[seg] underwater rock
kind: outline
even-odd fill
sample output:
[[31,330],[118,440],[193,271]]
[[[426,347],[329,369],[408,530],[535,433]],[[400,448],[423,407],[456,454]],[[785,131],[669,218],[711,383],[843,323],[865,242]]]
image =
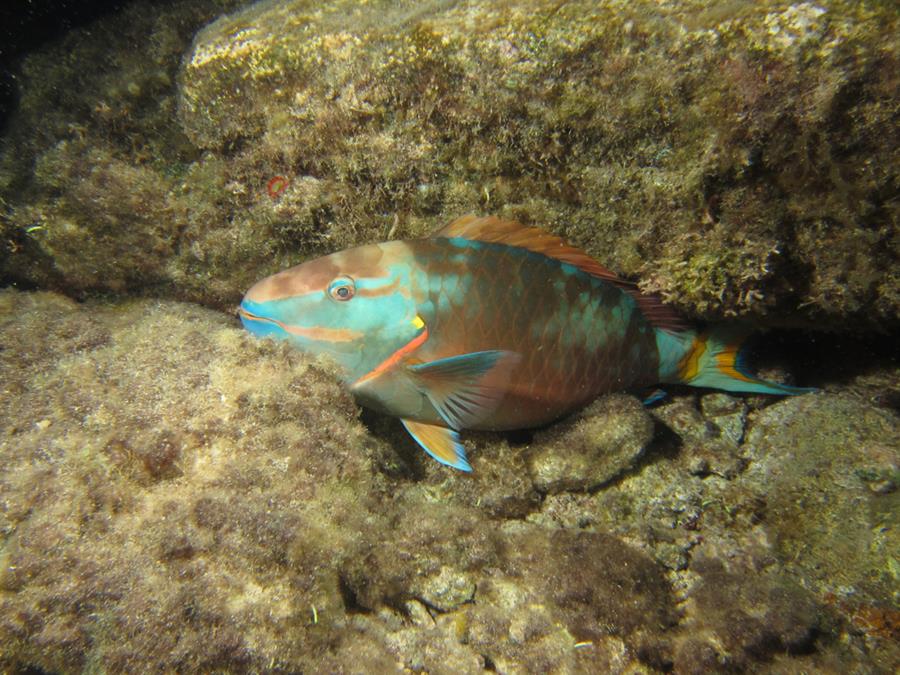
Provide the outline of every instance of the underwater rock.
[[746,447],[752,461],[743,479],[764,501],[764,527],[780,557],[801,574],[807,586],[823,595],[829,593],[842,602],[864,606],[898,606],[900,595],[900,495],[887,487],[896,479],[900,465],[900,420],[894,412],[847,395],[819,395],[785,400],[760,412],[748,435]]
[[225,308],[256,280],[306,258],[363,242],[421,235],[463,213],[492,213],[545,227],[585,248],[605,266],[641,281],[687,313],[710,318],[739,315],[763,322],[861,330],[896,327],[900,309],[894,168],[899,160],[896,127],[897,14],[889,3],[744,3],[517,0],[513,2],[269,1],[250,4],[192,34],[200,24],[239,2],[169,2],[164,9],[140,3],[24,60],[21,107],[0,153],[0,196],[8,206],[0,221],[1,278],[78,295],[95,289],[159,294]]
[[734,444],[740,444],[743,438],[747,414],[747,405],[741,398],[722,392],[705,394],[701,399],[701,409],[704,415],[718,430],[721,437]]
[[[57,294],[0,291],[0,609],[0,668],[14,672],[33,668],[60,673],[82,672],[87,667],[119,672],[212,671],[351,671],[364,661],[387,671],[415,667],[477,669],[493,659],[517,671],[534,663],[579,662],[603,656],[640,664],[639,643],[668,625],[671,608],[660,566],[612,536],[528,526],[508,532],[490,509],[436,497],[427,483],[379,471],[382,450],[357,420],[357,408],[327,365],[313,362],[280,343],[249,338],[230,318],[192,305],[160,301],[76,303]],[[500,612],[500,587],[524,602]],[[574,636],[589,634],[597,639],[592,657]],[[626,587],[631,598],[623,605],[612,593]],[[611,642],[603,633],[610,626],[619,636]]]
[[[896,413],[854,393],[862,386],[854,381],[844,390],[770,401],[760,410],[750,400],[721,395],[679,396],[652,412],[672,434],[660,433],[647,449],[640,468],[594,494],[550,494],[528,521],[543,525],[610,533],[636,545],[668,570],[684,616],[668,653],[678,673],[755,669],[754,663],[772,660],[793,667],[839,672],[890,672],[900,655],[896,647],[900,617],[895,610],[900,584],[895,561],[900,553],[897,523],[897,492],[889,487],[896,478],[899,424]],[[746,439],[738,444],[726,437],[736,416],[746,417]],[[897,391],[896,373],[879,377],[880,383]]]
[[747,404],[741,398],[721,392],[716,392],[702,396],[699,409],[691,398],[677,398],[654,407],[650,412],[654,417],[678,436],[691,474],[703,477],[713,474],[731,479],[746,467],[746,461],[740,449],[747,417]]
[[[361,662],[380,672],[418,669],[433,672],[594,672],[759,670],[770,666],[812,672],[890,672],[896,651],[896,415],[872,403],[861,386],[761,405],[752,397],[678,395],[653,411],[663,428],[650,440],[651,419],[634,398],[608,396],[577,417],[535,434],[527,447],[490,434],[473,434],[475,474],[460,474],[425,462],[421,472],[389,456],[403,445],[384,429],[371,432],[357,420],[358,409],[327,363],[314,362],[278,342],[251,339],[228,317],[189,304],[152,300],[74,302],[57,294],[3,290],[0,301],[0,670],[72,673],[91,668],[114,672],[218,671],[354,672]],[[644,450],[639,466],[595,490],[534,492],[527,457],[553,456],[594,425],[608,426],[613,439],[628,428]],[[714,441],[740,462],[734,471],[693,472],[694,459]],[[734,441],[738,417],[746,438]]]
[[88,665],[118,672],[196,671],[263,667],[274,659],[299,666],[346,617],[335,564],[358,553],[357,540],[377,520],[379,491],[356,406],[327,370],[272,343],[247,339],[229,318],[194,306],[160,301],[78,305],[59,296],[1,291],[0,300],[0,494],[0,667],[16,671],[26,666],[56,673],[79,672]]
[[476,591],[475,583],[471,576],[459,573],[446,566],[441,568],[437,575],[418,580],[412,587],[412,592],[428,605],[440,611],[446,612],[457,608],[461,605],[472,600]]
[[812,594],[789,576],[763,569],[748,568],[718,559],[706,559],[701,553],[693,562],[692,569],[699,577],[688,596],[687,620],[683,623],[691,636],[679,644],[674,661],[675,671],[684,673],[723,672],[745,672],[753,669],[753,663],[769,660],[780,653],[803,654],[810,653],[824,617]]
[[530,672],[626,672],[631,668],[652,664],[656,657],[646,651],[650,636],[659,634],[675,624],[675,614],[662,568],[645,555],[607,534],[549,529],[511,522],[502,532],[502,552],[494,572],[479,584],[474,604],[468,608],[464,639],[489,658],[499,672],[516,672],[523,657]]
[[576,414],[533,435],[536,449],[528,454],[528,469],[536,489],[544,493],[567,491],[590,490],[609,482],[634,465],[653,436],[653,421],[636,398],[623,395],[612,395],[603,397]]

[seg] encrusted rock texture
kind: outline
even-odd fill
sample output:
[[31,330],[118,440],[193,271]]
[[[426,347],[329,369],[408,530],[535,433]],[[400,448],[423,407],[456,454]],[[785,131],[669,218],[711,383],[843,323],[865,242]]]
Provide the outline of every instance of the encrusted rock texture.
[[[889,672],[898,659],[898,421],[896,414],[872,402],[873,394],[900,380],[864,377],[829,392],[778,401],[713,394],[678,397],[650,412],[625,395],[603,399],[579,417],[515,442],[492,433],[466,436],[474,473],[451,472],[420,453],[393,420],[368,429],[328,364],[312,361],[278,342],[254,340],[221,313],[191,304],[153,300],[75,302],[54,293],[2,290],[0,296],[0,668],[14,672],[408,672],[456,673],[483,672]],[[585,483],[582,465],[601,464]]]
[[778,401],[713,394],[677,397],[650,413],[626,395],[607,397],[571,420],[517,441],[486,433],[467,437],[474,474],[455,473],[431,461],[385,417],[369,431],[328,364],[309,360],[283,344],[252,339],[226,316],[191,304],[153,300],[76,302],[54,293],[4,290],[0,303],[0,668],[49,672],[484,672],[721,672],[726,671],[889,672],[897,662],[898,539],[897,534],[898,419],[893,412],[872,402],[873,394],[898,379],[863,378],[825,393]]
[[[21,114],[13,121],[0,158],[3,279],[81,296],[90,291],[137,292],[227,307],[257,278],[315,255],[362,242],[424,235],[450,219],[467,213],[498,214],[551,229],[696,318],[744,317],[760,323],[863,330],[896,328],[900,303],[898,216],[898,12],[891,2],[766,2],[535,0],[450,2],[269,0],[236,10],[232,1],[135,5],[88,31],[74,32],[59,45],[30,55],[21,68]],[[225,9],[234,10],[200,29]]]
[[[502,215],[555,231],[696,319],[740,318],[761,325],[868,334],[898,330],[898,13],[891,3],[654,1],[362,2],[179,0],[165,3],[136,2],[27,56],[20,66],[21,104],[0,142],[0,283],[21,288],[0,289],[0,671],[14,673],[330,672],[527,673],[894,673],[900,663],[900,442],[898,365],[847,349],[819,360],[818,393],[788,399],[679,391],[651,409],[626,393],[609,396],[557,424],[531,432],[464,434],[473,474],[454,472],[428,459],[393,419],[359,410],[329,364],[248,335],[226,313],[251,283],[271,272],[355,244],[421,235],[466,212]],[[791,369],[775,355],[776,377]]]
[[49,672],[483,672],[716,672],[756,669],[887,673],[900,657],[898,647],[898,416],[877,402],[876,392],[897,388],[898,374],[867,376],[823,393],[779,401],[714,394],[679,396],[649,412],[624,394],[602,399],[574,418],[522,439],[474,433],[466,438],[475,473],[453,472],[430,460],[386,417],[364,427],[357,408],[327,363],[313,362],[282,343],[253,339],[220,312],[169,300],[75,301],[55,293],[4,290],[0,300],[0,668]]

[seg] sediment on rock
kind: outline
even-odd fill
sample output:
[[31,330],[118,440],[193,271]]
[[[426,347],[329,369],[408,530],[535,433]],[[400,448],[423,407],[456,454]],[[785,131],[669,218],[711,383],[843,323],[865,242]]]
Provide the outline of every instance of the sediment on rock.
[[[0,194],[9,207],[1,219],[4,279],[81,294],[94,290],[149,293],[226,307],[260,277],[304,259],[351,245],[397,237],[419,237],[463,213],[492,213],[542,226],[584,247],[605,265],[660,293],[686,313],[709,318],[740,316],[757,321],[852,330],[895,327],[898,314],[896,175],[898,143],[896,128],[897,13],[883,3],[764,3],[724,9],[699,2],[606,2],[418,3],[263,1],[221,17],[193,35],[203,19],[214,17],[218,3],[173,3],[164,11],[138,2],[121,16],[29,57],[22,66],[22,109],[13,123],[0,158]],[[273,178],[284,179],[275,194],[267,187]]]

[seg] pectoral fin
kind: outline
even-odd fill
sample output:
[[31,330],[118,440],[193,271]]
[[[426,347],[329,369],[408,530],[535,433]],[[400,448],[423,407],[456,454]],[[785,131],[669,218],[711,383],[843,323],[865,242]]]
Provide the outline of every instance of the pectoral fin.
[[654,389],[643,392],[642,404],[645,406],[650,406],[663,399],[667,396],[667,392],[660,388],[654,388]]
[[520,355],[511,351],[493,350],[459,355],[408,367],[418,386],[447,424],[454,429],[470,428],[489,415],[506,395],[511,373],[520,360]]
[[464,448],[461,443],[457,432],[446,427],[424,423],[406,419],[402,419],[404,426],[417,443],[430,455],[439,462],[463,471],[470,472],[471,468],[466,458]]

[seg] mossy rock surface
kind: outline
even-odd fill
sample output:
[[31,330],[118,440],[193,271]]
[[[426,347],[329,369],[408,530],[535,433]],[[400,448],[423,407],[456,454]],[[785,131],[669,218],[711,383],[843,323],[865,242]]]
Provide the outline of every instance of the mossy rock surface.
[[[146,300],[76,303],[62,295],[5,290],[0,302],[0,669],[68,673],[90,670],[146,672],[199,671],[353,671],[363,662],[369,670],[597,672],[755,670],[776,662],[791,671],[880,672],[896,660],[896,414],[871,402],[862,385],[773,403],[722,395],[680,396],[653,412],[658,428],[647,438],[648,415],[635,400],[618,394],[595,405],[596,422],[611,427],[603,434],[580,418],[514,442],[496,434],[464,434],[474,473],[455,472],[425,457],[396,422],[381,418],[361,425],[357,408],[328,363],[311,361],[280,343],[250,338],[234,320],[192,304]],[[529,458],[563,456],[567,437],[574,453],[612,452],[612,482],[563,480],[547,495],[543,476],[529,473]],[[641,441],[621,456],[620,431],[627,428]],[[874,384],[898,390],[896,374]]]
[[849,329],[896,327],[898,314],[897,123],[898,13],[887,3],[549,2],[313,2],[259,2],[195,29],[227,4],[174,3],[162,13],[138,4],[97,32],[72,34],[65,45],[35,54],[24,63],[22,112],[11,128],[0,172],[0,191],[10,210],[3,217],[6,278],[77,293],[97,289],[160,294],[226,307],[259,277],[310,257],[362,242],[423,235],[452,218],[469,212],[498,214],[547,228],[584,247],[604,264],[666,297],[687,314],[709,318],[740,316],[763,322]]
[[364,663],[368,672],[892,672],[900,661],[897,605],[898,371],[889,363],[856,370],[859,354],[835,354],[838,376],[823,375],[825,392],[787,400],[680,392],[648,411],[627,395],[612,396],[565,422],[535,432],[463,434],[473,474],[453,472],[426,457],[394,419],[360,412],[329,366],[272,342],[252,340],[225,314],[256,279],[302,260],[360,243],[422,236],[462,213],[491,213],[551,229],[694,317],[867,333],[900,328],[897,218],[899,14],[889,3],[486,1],[456,2],[136,2],[29,55],[21,64],[21,105],[0,143],[0,281],[44,290],[0,292],[0,670],[14,672],[354,672]]
[[[389,478],[390,448],[358,423],[356,407],[327,364],[313,363],[275,342],[254,340],[218,313],[187,304],[151,301],[79,305],[56,294],[0,291],[0,492],[0,668],[36,667],[48,672],[272,671],[353,671],[362,663],[381,672],[454,663],[463,671],[479,671],[489,659],[522,669],[529,662],[593,663],[604,654],[582,655],[573,649],[575,635],[615,630],[625,645],[637,644],[640,634],[671,624],[671,602],[663,568],[639,550],[610,536],[533,527],[504,530],[487,510],[474,508],[461,499],[436,500],[437,481],[421,484],[404,474]],[[510,620],[536,606],[545,607],[514,645],[487,639],[510,629]],[[493,602],[500,588],[486,585],[489,579],[515,593],[506,612]],[[632,589],[632,602],[623,606],[606,598],[619,586]],[[441,483],[472,481],[468,476],[444,473]],[[583,567],[582,556],[594,557],[592,568]]]

